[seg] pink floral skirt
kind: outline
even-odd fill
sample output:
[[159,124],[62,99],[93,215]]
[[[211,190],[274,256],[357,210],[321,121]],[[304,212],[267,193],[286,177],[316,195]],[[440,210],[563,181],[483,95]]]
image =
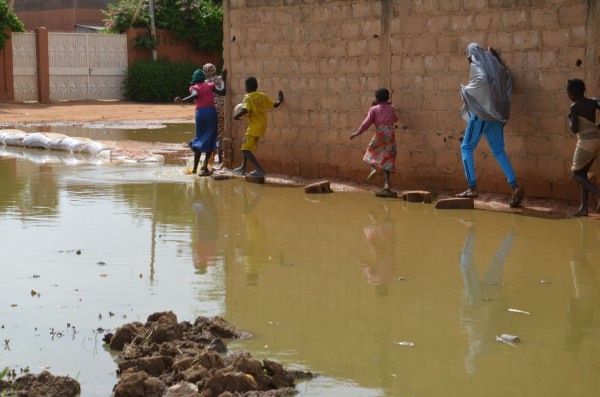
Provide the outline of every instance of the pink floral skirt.
[[389,125],[377,127],[376,131],[371,140],[363,157],[363,161],[380,169],[392,172],[395,172],[395,164],[397,153],[397,147],[395,139],[395,131],[394,126]]

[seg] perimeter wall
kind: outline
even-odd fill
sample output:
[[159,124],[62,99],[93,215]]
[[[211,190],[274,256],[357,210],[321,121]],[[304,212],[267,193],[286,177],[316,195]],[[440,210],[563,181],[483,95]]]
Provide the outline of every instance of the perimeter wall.
[[[278,90],[284,90],[285,104],[269,114],[269,126],[256,154],[268,172],[293,174],[311,178],[338,178],[362,181],[369,168],[361,161],[373,129],[351,142],[347,137],[363,120],[379,86],[391,89],[393,104],[399,109],[397,173],[391,177],[394,189],[464,190],[466,184],[460,157],[460,139],[467,124],[458,116],[461,105],[459,86],[468,82],[469,69],[464,50],[471,41],[496,48],[513,74],[514,87],[511,118],[505,129],[506,150],[527,196],[578,199],[578,187],[570,178],[570,164],[576,141],[568,130],[566,122],[570,102],[565,92],[567,78],[582,78],[586,83],[588,96],[600,96],[600,28],[600,4],[595,0],[224,0],[224,57],[229,73],[228,111],[243,99],[245,77],[252,75],[258,78],[260,90],[275,98]],[[510,188],[483,139],[475,154],[479,190],[508,193]],[[240,162],[240,147],[246,123],[226,117],[234,148],[234,166]]]

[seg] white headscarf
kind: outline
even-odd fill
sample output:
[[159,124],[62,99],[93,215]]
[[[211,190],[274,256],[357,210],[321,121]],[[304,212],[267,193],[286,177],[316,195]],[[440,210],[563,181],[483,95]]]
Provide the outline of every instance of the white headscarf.
[[466,85],[461,85],[461,96],[464,102],[464,105],[461,111],[462,118],[468,121],[473,113],[482,120],[495,121],[500,121],[505,125],[510,115],[510,108],[512,89],[512,79],[510,73],[495,56],[485,50],[476,43],[471,43],[467,48],[467,56],[471,58],[470,73],[470,82]]

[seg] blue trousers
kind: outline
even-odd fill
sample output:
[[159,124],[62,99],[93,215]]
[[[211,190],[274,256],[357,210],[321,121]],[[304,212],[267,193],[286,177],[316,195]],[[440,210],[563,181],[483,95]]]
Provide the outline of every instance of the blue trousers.
[[489,121],[478,119],[474,114],[468,123],[461,146],[462,159],[466,177],[469,187],[476,186],[476,178],[473,153],[482,137],[485,136],[493,154],[506,178],[511,187],[515,187],[517,183],[513,169],[505,152],[504,146],[503,129],[503,124],[498,121]]

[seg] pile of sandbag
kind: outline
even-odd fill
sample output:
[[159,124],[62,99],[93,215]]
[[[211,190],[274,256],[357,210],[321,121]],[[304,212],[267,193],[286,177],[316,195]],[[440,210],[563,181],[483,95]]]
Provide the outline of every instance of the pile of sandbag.
[[20,130],[11,129],[0,130],[0,143],[9,146],[17,146],[27,148],[31,148],[55,150],[66,151],[73,153],[85,153],[93,155],[97,155],[106,150],[112,150],[114,147],[98,141],[82,137],[70,137],[63,134],[39,132],[28,133]]
[[[83,137],[70,137],[61,133],[33,132],[29,133],[15,129],[0,129],[0,149],[3,147],[10,147],[28,149],[40,149],[64,152],[71,154],[81,154],[106,161],[123,163],[140,162],[155,162],[160,163],[164,161],[164,156],[148,153],[136,153],[132,151],[126,154],[114,143],[109,143],[97,141]],[[15,150],[3,150],[4,155],[14,154]]]

